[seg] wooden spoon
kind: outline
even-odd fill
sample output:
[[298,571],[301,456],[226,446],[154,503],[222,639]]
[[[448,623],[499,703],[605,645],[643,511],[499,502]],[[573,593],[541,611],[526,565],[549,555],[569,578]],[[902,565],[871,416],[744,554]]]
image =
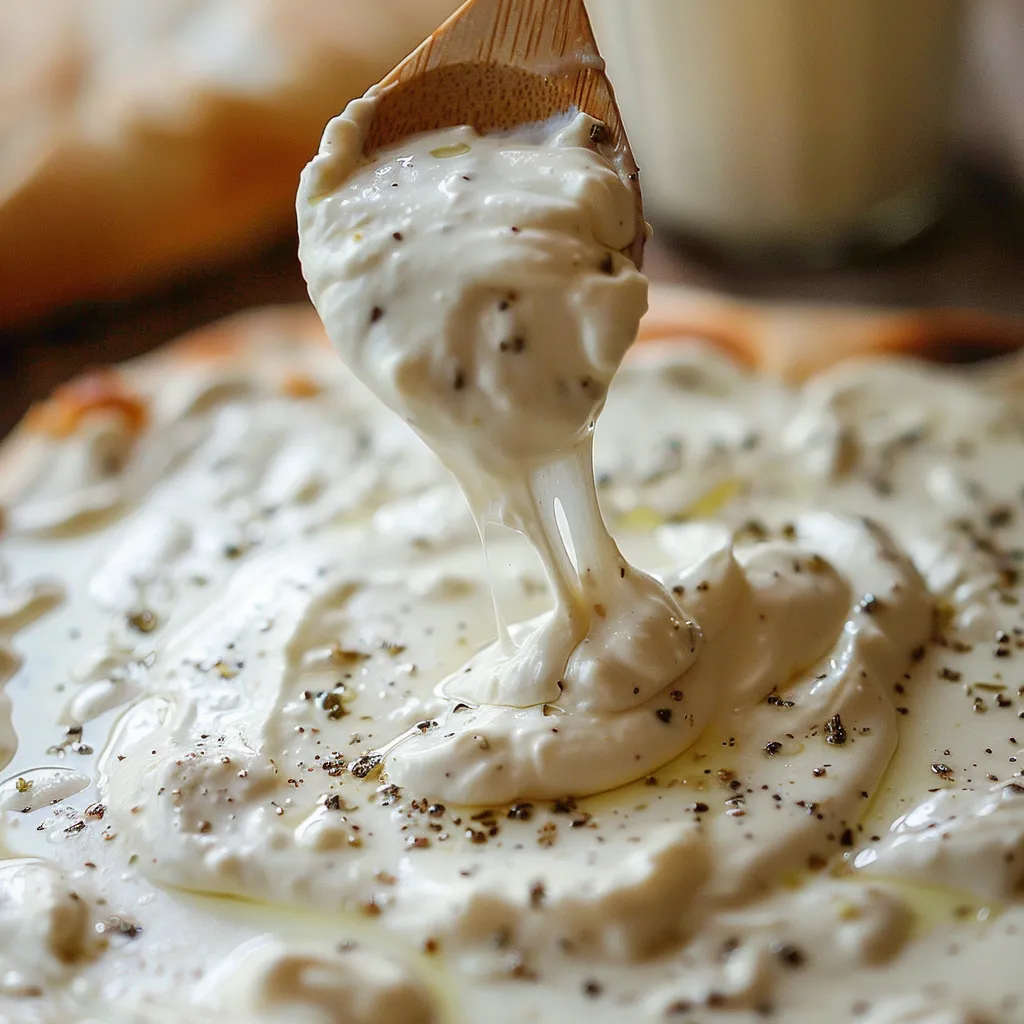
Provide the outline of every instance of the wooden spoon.
[[598,148],[635,191],[637,233],[626,253],[640,269],[647,234],[638,172],[583,0],[469,0],[379,83],[379,106],[364,149],[370,155],[411,135],[467,123],[480,133],[508,130],[575,110],[582,111],[604,123],[605,131]]

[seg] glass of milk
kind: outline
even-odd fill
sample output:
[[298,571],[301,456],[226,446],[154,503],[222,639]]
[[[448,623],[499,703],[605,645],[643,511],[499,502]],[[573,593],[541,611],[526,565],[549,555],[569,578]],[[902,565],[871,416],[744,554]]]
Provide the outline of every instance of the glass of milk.
[[943,204],[951,98],[963,6],[960,0],[586,0],[640,167],[646,204],[654,221],[741,256],[788,250],[815,262],[839,260],[852,247],[884,248],[908,240],[934,221]]

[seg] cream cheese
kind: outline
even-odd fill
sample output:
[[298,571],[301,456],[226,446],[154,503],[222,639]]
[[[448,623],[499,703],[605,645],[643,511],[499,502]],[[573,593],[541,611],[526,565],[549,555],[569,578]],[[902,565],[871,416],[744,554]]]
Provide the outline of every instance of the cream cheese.
[[[617,375],[594,440],[601,505],[623,554],[680,600],[704,637],[672,718],[705,686],[714,693],[709,723],[682,756],[609,793],[466,807],[351,767],[423,722],[463,715],[438,688],[493,639],[492,577],[512,626],[549,614],[553,601],[541,561],[510,532],[491,537],[489,574],[473,519],[449,474],[327,351],[305,349],[282,329],[242,369],[142,364],[137,379],[160,381],[151,424],[131,456],[142,465],[178,452],[172,471],[141,486],[126,465],[121,514],[51,536],[11,528],[2,541],[11,587],[24,607],[32,580],[59,579],[66,598],[8,642],[24,665],[7,684],[19,743],[4,784],[6,877],[31,880],[3,902],[2,925],[33,939],[6,946],[4,1012],[10,1020],[178,1020],[210,1012],[239,1023],[293,1013],[328,1022],[350,979],[349,952],[369,957],[362,1006],[397,1006],[392,1018],[542,1020],[585,1013],[596,1020],[757,1020],[768,1005],[784,1020],[1014,1021],[1022,992],[1002,968],[1024,923],[1014,865],[1021,834],[1015,795],[1021,585],[1012,571],[1024,538],[1019,479],[1005,469],[1020,448],[1019,373],[951,372],[896,360],[838,368],[795,390],[754,377],[693,344],[637,351]],[[297,365],[317,386],[309,398],[282,397],[274,374]],[[77,696],[101,684],[116,710],[67,719]],[[51,483],[55,512],[76,507],[80,482]],[[58,955],[47,935],[90,937],[81,949]],[[69,914],[84,915],[84,932],[55,925]]]

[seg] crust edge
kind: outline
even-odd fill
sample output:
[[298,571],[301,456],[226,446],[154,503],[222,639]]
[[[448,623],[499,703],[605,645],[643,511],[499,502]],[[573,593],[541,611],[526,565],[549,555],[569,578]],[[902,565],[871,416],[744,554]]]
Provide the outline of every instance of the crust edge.
[[[681,287],[655,285],[651,292],[651,304],[639,330],[638,342],[689,340],[708,342],[755,371],[796,383],[839,362],[874,355],[920,356],[942,362],[964,363],[1024,348],[1024,319],[961,309],[884,310],[822,305],[785,305],[747,302]],[[148,393],[158,384],[161,369],[173,364],[202,366],[247,361],[262,338],[284,334],[300,345],[323,346],[328,344],[314,310],[304,305],[259,308],[239,313],[193,330],[128,363],[89,370],[57,388],[49,398],[33,405],[0,448],[0,473],[18,436],[39,434],[57,440],[71,436],[90,415],[122,415],[133,434],[146,429]],[[299,398],[311,393],[311,381],[294,375],[281,379],[282,392]]]

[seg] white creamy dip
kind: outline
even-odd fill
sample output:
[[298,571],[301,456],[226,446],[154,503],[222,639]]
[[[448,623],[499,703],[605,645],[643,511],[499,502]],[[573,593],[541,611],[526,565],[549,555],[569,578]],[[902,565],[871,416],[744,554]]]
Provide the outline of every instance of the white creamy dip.
[[[0,786],[9,861],[0,863],[1,1011],[9,1021],[179,1021],[217,1014],[227,1021],[679,1020],[784,1021],[1015,1022],[1022,985],[1005,963],[1019,944],[1024,802],[1017,802],[1022,624],[1017,566],[1024,550],[1020,471],[1022,362],[993,375],[891,361],[838,368],[794,390],[754,377],[699,345],[648,346],[626,362],[614,381],[594,440],[601,506],[622,551],[683,601],[704,640],[669,707],[674,721],[706,687],[710,722],[680,758],[604,795],[465,807],[382,777],[356,778],[347,767],[423,722],[460,716],[436,690],[495,636],[488,572],[472,517],[446,469],[332,356],[286,322],[265,330],[251,355],[207,364],[154,356],[124,372],[149,403],[149,426],[130,444],[119,418],[96,413],[73,437],[34,439],[36,471],[6,495],[4,631],[13,675],[7,686],[18,744]],[[530,622],[553,607],[542,563],[512,533],[499,533],[490,544],[491,571],[509,622]],[[104,457],[119,438],[128,457],[112,475]],[[281,383],[297,374],[308,383],[293,395]]]
[[[320,1024],[600,1021],[1012,1024],[1024,1013],[1024,985],[1010,963],[1023,935],[1024,795],[1021,790],[1024,516],[1024,360],[988,373],[891,360],[838,367],[796,389],[754,376],[697,343],[645,347],[617,370],[646,297],[642,280],[617,252],[628,245],[623,187],[575,123],[556,138],[482,140],[458,128],[356,167],[360,107],[331,125],[299,199],[304,262],[318,306],[352,371],[287,315],[261,326],[244,352],[205,358],[158,354],[123,369],[123,383],[146,407],[141,424],[110,403],[65,432],[25,431],[7,445],[32,456],[0,484],[6,526],[0,541],[0,639],[5,677],[0,786],[6,860],[0,860],[0,1018],[17,1022],[299,1021]],[[561,404],[551,380],[588,374],[596,393]]]
[[686,750],[707,722],[712,688],[696,685],[686,708],[673,708],[674,687],[696,658],[701,634],[663,584],[628,564],[604,526],[593,481],[592,433],[612,376],[633,340],[646,305],[646,282],[620,250],[629,248],[637,231],[634,191],[596,150],[600,125],[582,113],[568,123],[522,129],[513,136],[482,137],[466,127],[428,133],[368,160],[361,154],[377,105],[373,94],[354,103],[327,128],[319,155],[304,172],[299,194],[300,255],[313,299],[330,336],[352,370],[416,429],[454,473],[469,501],[482,538],[491,524],[520,531],[537,551],[556,602],[553,611],[510,632],[498,607],[500,637],[439,686],[450,703],[438,709],[436,722],[397,741],[387,754],[385,773],[399,785],[414,784],[430,797],[473,804],[599,792],[630,781]]

